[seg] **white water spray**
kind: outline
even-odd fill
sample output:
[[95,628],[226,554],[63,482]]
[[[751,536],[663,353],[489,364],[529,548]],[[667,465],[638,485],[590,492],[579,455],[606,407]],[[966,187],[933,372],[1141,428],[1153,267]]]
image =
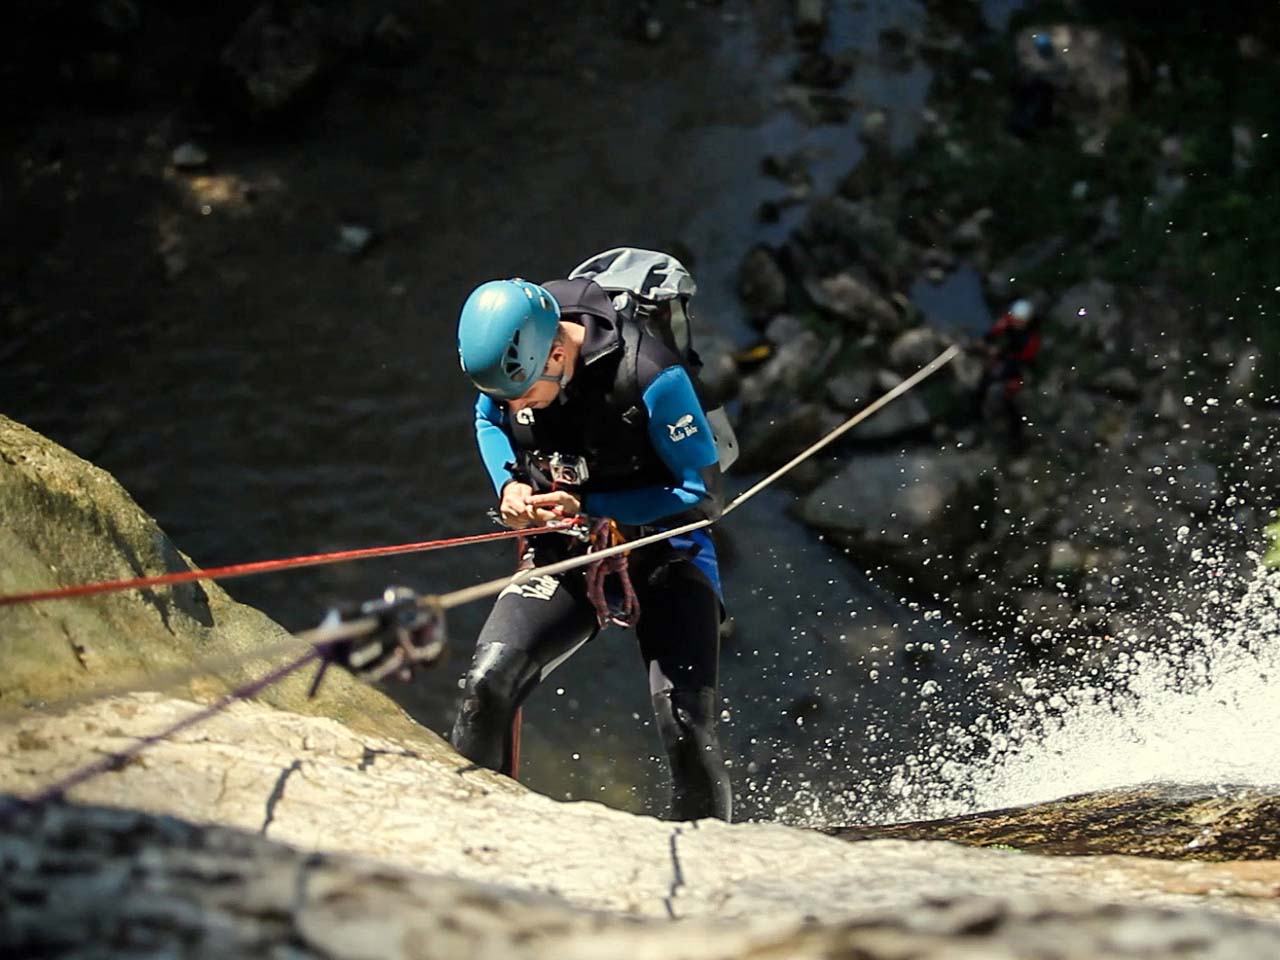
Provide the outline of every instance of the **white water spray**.
[[891,770],[873,771],[837,796],[817,783],[773,782],[763,788],[781,800],[774,812],[781,819],[810,826],[931,819],[1042,802],[1075,794],[1152,783],[1225,786],[1272,786],[1280,784],[1280,573],[1257,566],[1230,588],[1221,557],[1205,558],[1196,551],[1197,570],[1210,584],[1198,592],[1203,601],[1194,618],[1170,611],[1152,613],[1165,627],[1136,651],[1100,661],[1068,689],[1045,690],[1031,677],[1020,678],[1023,695],[1015,704],[962,725],[942,723],[934,740]]
[[896,787],[903,798],[914,798],[915,816],[939,817],[1045,801],[1077,793],[1155,782],[1231,785],[1272,785],[1280,782],[1280,645],[1277,641],[1280,574],[1257,568],[1242,592],[1214,591],[1193,624],[1172,613],[1163,644],[1120,659],[1113,675],[1059,694],[1039,696],[1031,684],[1026,714],[1009,720],[1000,734],[986,718],[964,731],[954,731],[957,746],[972,747],[975,740],[986,740],[990,750],[979,760],[961,764],[943,757],[898,770]]

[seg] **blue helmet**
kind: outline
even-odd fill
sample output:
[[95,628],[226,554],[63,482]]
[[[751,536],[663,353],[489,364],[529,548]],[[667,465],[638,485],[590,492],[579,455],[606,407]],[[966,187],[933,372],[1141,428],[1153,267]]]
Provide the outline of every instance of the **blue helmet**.
[[522,395],[541,377],[558,330],[560,306],[544,287],[516,278],[483,283],[472,292],[462,307],[458,329],[458,348],[460,365],[480,391],[498,400],[512,400]]

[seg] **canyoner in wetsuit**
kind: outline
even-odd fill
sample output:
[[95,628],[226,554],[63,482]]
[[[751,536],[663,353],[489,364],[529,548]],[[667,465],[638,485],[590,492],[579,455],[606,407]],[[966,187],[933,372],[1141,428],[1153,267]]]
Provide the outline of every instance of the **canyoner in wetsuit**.
[[[590,279],[581,277],[537,285],[518,279],[482,283],[465,302],[458,325],[461,366],[481,392],[475,407],[476,435],[482,459],[499,497],[502,522],[517,529],[579,514],[613,520],[627,539],[720,514],[719,462],[712,430],[680,355],[643,328],[629,308]],[[660,734],[669,759],[673,783],[672,818],[731,817],[731,793],[716,730],[716,696],[721,599],[715,547],[705,529],[631,551],[628,570],[640,611],[635,630]],[[499,595],[478,639],[450,740],[460,753],[478,764],[510,774],[513,766],[513,721],[521,705],[550,671],[600,631],[602,618],[589,593],[588,573],[581,568],[509,586]],[[544,565],[586,549],[580,541],[560,535],[530,538],[521,565]]]
[[1021,452],[1025,445],[1025,425],[1019,398],[1030,370],[1040,352],[1041,336],[1033,304],[1028,299],[1018,299],[981,339],[986,356],[984,370],[974,394],[974,413],[979,420],[984,416],[989,393],[993,385],[999,384],[1007,418],[1010,447],[1015,452]]

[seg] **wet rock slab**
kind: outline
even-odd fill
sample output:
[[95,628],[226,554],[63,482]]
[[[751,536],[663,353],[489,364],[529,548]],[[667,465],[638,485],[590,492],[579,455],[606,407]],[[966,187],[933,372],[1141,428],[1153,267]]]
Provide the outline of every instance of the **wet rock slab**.
[[744,922],[639,920],[574,908],[553,897],[400,869],[339,856],[307,854],[244,832],[129,812],[90,807],[56,807],[23,814],[0,827],[0,855],[6,878],[0,889],[0,947],[17,955],[148,957],[171,951],[186,957],[407,958],[511,957],[568,960],[620,957],[705,960],[770,956],[794,958],[912,958],[1053,956],[1058,958],[1269,957],[1280,951],[1280,934],[1273,925],[1213,913],[1067,903],[1020,897],[1006,901],[976,897],[924,902],[909,911],[883,911],[828,924],[764,918]]
[[1275,861],[1280,854],[1280,794],[1248,787],[1230,788],[1207,786],[1154,785],[1079,795],[1049,802],[933,821],[876,826],[835,827],[823,832],[848,840],[887,838],[922,840],[946,840],[978,846],[1000,846],[1054,855],[1121,853],[1168,859]]
[[[402,741],[356,734],[334,721],[243,703],[71,792],[71,800],[140,810],[246,830],[309,852],[372,858],[387,866],[556,898],[566,911],[603,911],[635,918],[770,919],[836,924],[886,910],[894,927],[924,922],[934,903],[980,897],[999,901],[998,916],[1019,914],[1022,898],[1048,898],[1055,904],[1104,904],[1218,911],[1280,922],[1280,863],[1171,862],[1124,856],[1055,857],[966,847],[955,843],[886,839],[854,843],[779,824],[670,823],[585,803],[557,803],[507,779],[469,765],[440,740]],[[196,705],[148,694],[99,702],[59,716],[35,715],[0,727],[0,790],[24,797],[85,762],[190,714]]]
[[908,910],[874,912],[823,925],[802,920],[761,918],[745,922],[640,920],[574,908],[557,898],[335,856],[304,853],[245,832],[125,811],[73,806],[26,812],[0,826],[0,857],[6,877],[0,888],[0,945],[9,955],[147,957],[170,953],[186,957],[407,958],[511,957],[567,960],[627,957],[631,960],[770,957],[879,960],[972,957],[1143,958],[1228,958],[1280,956],[1280,933],[1273,925],[1199,910],[1182,912],[1015,897],[1005,900],[977,897],[925,901]]
[[[117,592],[71,602],[60,601],[0,607],[0,636],[4,636],[4,669],[0,671],[0,716],[20,707],[44,703],[116,686],[132,688],[155,682],[185,696],[210,699],[266,672],[255,653],[294,643],[285,629],[254,608],[236,602],[215,582],[193,582],[156,590]],[[19,423],[0,415],[0,568],[0,595],[53,590],[79,584],[188,572],[196,567],[111,475]],[[358,729],[413,739],[420,729],[394,702],[373,688],[335,670],[314,699],[308,697],[309,679],[298,674],[264,692],[265,701],[295,711],[336,717]],[[208,667],[202,672],[187,674],[197,660]]]

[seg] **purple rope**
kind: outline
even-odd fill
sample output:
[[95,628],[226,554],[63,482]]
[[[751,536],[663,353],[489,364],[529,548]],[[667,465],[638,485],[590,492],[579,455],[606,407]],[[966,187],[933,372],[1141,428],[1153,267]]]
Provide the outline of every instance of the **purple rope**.
[[173,724],[161,731],[142,738],[127,748],[107,755],[74,771],[26,800],[10,800],[0,811],[0,822],[8,819],[19,810],[41,806],[61,798],[68,791],[102,774],[118,769],[146,749],[221,712],[237,701],[249,699],[316,660],[327,658],[335,641],[316,645],[311,651],[258,679],[233,690],[213,704]]
[[[587,594],[596,611],[598,624],[602,628],[609,622],[626,629],[634,627],[640,617],[640,605],[629,575],[627,553],[621,553],[598,561],[588,567],[585,575]],[[610,547],[610,528],[608,519],[600,519],[595,522],[592,532],[589,552]],[[605,594],[605,579],[610,573],[618,576],[623,594],[621,609],[612,611]]]

